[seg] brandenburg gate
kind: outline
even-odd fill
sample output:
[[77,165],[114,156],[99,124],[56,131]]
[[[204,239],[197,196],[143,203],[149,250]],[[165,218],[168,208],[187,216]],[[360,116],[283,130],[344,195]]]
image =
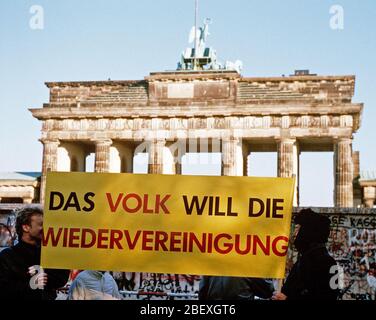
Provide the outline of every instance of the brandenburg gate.
[[152,73],[140,81],[51,82],[46,84],[50,91],[50,100],[40,109],[30,109],[33,116],[42,122],[43,161],[41,187],[41,203],[44,199],[46,172],[51,171],[86,171],[86,155],[95,152],[95,172],[132,172],[134,155],[140,152],[148,152],[148,173],[181,174],[181,157],[187,152],[220,152],[222,156],[222,175],[252,175],[252,168],[247,168],[247,157],[255,152],[278,152],[278,177],[290,177],[296,174],[297,180],[294,204],[299,205],[299,156],[301,152],[334,151],[333,173],[335,178],[334,201],[336,207],[354,207],[353,191],[354,169],[359,154],[352,151],[353,134],[359,129],[363,104],[352,102],[355,84],[355,76],[318,76],[307,73],[278,77],[243,77],[235,70],[176,70],[178,71]]

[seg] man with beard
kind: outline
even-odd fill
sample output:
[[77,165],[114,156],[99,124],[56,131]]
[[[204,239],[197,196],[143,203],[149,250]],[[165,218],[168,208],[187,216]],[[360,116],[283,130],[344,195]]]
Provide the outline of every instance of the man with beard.
[[39,269],[41,252],[41,244],[43,225],[43,212],[41,208],[37,206],[30,206],[18,211],[16,221],[16,230],[19,242],[14,246],[3,250],[0,254],[0,299],[39,300],[52,300],[56,298],[56,290],[66,284],[69,274],[69,270],[47,270]]
[[330,232],[330,219],[309,209],[302,209],[295,218],[294,245],[299,253],[298,259],[292,268],[282,288],[281,292],[275,293],[272,298],[274,300],[336,300],[339,293],[339,289],[330,287],[331,279],[338,271],[335,260],[330,256],[325,245],[328,240]]

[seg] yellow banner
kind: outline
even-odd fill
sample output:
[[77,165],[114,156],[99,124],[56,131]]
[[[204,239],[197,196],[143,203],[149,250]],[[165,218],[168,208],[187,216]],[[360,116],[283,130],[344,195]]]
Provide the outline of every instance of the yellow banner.
[[285,265],[290,229],[294,183],[294,178],[274,178],[128,174],[94,173],[66,173],[48,172],[47,177],[43,241],[41,265],[46,268],[80,269],[185,274],[238,276],[273,278],[284,278]]

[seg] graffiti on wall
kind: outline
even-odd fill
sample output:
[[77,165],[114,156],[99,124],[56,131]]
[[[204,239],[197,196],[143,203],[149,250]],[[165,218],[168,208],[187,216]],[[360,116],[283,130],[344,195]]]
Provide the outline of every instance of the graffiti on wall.
[[14,214],[0,214],[0,251],[5,248],[12,245],[16,237],[15,228],[15,220],[16,218]]
[[126,295],[126,298],[133,299],[167,299],[164,297],[157,294],[167,292],[174,293],[185,294],[185,299],[190,298],[192,294],[198,294],[200,276],[184,274],[168,274],[129,272],[113,272],[113,275],[118,284],[120,290],[130,291],[145,292],[152,293],[148,295]]
[[[328,244],[328,248],[330,253],[344,270],[344,287],[341,291],[341,299],[346,300],[376,300],[376,215],[367,214],[349,214],[347,213],[342,215],[334,214],[329,215],[331,222],[331,232]],[[119,290],[142,292],[149,292],[155,294],[145,295],[129,295],[125,297],[128,299],[166,299],[166,296],[157,295],[159,293],[175,293],[188,294],[184,299],[192,298],[191,294],[197,294],[199,289],[200,276],[194,275],[163,274],[151,273],[126,272],[113,272],[113,275],[119,286]],[[12,244],[15,239],[15,215],[11,214],[0,214],[0,250]],[[291,268],[297,256],[296,250],[289,250],[287,265],[287,271]]]
[[338,263],[344,270],[344,282],[345,286],[342,291],[342,299],[361,300],[375,300],[376,288],[376,216],[331,216],[332,229],[329,241],[329,250]]
[[[337,264],[344,270],[343,287],[340,294],[340,299],[345,300],[376,300],[376,216],[372,215],[354,215],[349,214],[343,215],[338,215],[334,214],[329,216],[331,223],[331,231],[327,246],[330,253],[337,262]],[[286,268],[288,271],[292,266],[297,257],[297,252],[294,250],[289,250],[288,260]]]

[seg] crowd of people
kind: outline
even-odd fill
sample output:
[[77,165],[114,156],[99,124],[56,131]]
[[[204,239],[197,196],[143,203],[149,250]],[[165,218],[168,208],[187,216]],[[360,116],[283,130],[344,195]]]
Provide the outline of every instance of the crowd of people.
[[[333,275],[332,271],[337,262],[330,256],[326,247],[330,231],[330,220],[323,215],[314,212],[310,209],[304,209],[295,217],[295,229],[293,235],[293,243],[299,254],[282,287],[277,289],[274,281],[268,279],[216,276],[202,276],[199,287],[199,300],[252,300],[256,297],[261,299],[282,300],[337,300],[339,289],[330,285]],[[57,290],[65,286],[69,279],[74,280],[70,283],[67,298],[71,300],[122,300],[117,283],[109,272],[100,270],[86,270],[70,277],[70,270],[44,269],[40,268],[41,245],[43,226],[43,210],[38,207],[31,206],[18,211],[16,221],[17,244],[0,252],[0,299],[43,300],[54,300],[57,296]]]

